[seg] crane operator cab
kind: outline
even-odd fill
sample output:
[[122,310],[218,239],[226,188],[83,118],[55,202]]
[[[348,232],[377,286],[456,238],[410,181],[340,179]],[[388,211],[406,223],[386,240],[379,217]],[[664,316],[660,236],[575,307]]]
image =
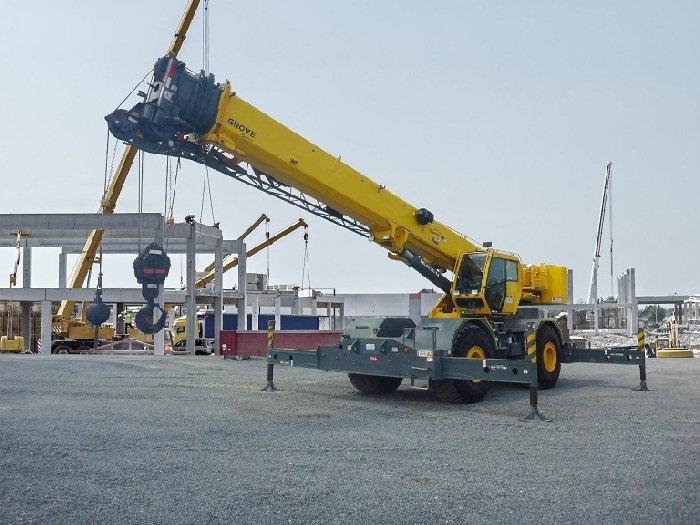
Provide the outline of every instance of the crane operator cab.
[[516,312],[522,290],[520,276],[521,263],[516,255],[489,250],[462,254],[458,260],[456,278],[453,285],[452,294],[453,300],[462,315],[510,314]]

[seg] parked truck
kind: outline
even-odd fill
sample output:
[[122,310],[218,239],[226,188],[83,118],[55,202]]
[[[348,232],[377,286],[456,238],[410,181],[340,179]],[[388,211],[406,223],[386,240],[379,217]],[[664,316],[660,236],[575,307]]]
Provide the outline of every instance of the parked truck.
[[[568,333],[555,320],[539,318],[536,305],[564,306],[568,301],[568,273],[565,267],[546,264],[523,264],[516,254],[479,245],[437,220],[436,214],[423,207],[415,207],[362,174],[252,106],[234,92],[229,82],[217,83],[213,74],[191,72],[172,52],[155,62],[153,83],[143,100],[130,110],[120,109],[105,117],[113,135],[133,147],[155,154],[175,156],[198,162],[365,237],[389,251],[389,257],[415,269],[444,293],[428,316],[416,324],[410,318],[354,319],[336,346],[319,348],[315,367],[348,372],[353,386],[365,393],[389,392],[399,387],[403,379],[424,380],[442,401],[471,403],[481,400],[489,389],[489,382],[476,379],[457,364],[466,360],[498,359],[516,361],[536,358],[539,388],[551,388],[557,383],[562,362],[572,361]],[[527,334],[534,331],[536,352],[529,352]],[[454,358],[448,368],[440,357]]]

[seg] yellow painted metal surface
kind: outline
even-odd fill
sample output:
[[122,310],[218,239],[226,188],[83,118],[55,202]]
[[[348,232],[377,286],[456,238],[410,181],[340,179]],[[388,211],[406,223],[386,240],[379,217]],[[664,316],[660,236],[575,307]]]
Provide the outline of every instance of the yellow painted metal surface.
[[[487,251],[437,220],[422,226],[416,218],[417,208],[346,164],[338,157],[331,155],[278,122],[232,93],[230,84],[226,83],[219,105],[216,122],[210,131],[199,138],[197,142],[213,144],[227,154],[231,164],[247,163],[279,181],[323,203],[331,209],[368,227],[371,240],[395,254],[405,249],[422,258],[427,264],[445,272],[454,272],[461,256],[466,253]],[[505,302],[497,311],[502,314],[514,314],[521,303],[536,304],[568,304],[568,277],[566,268],[544,264],[523,266],[516,255],[488,249],[489,257],[484,270],[485,274],[493,257],[517,261],[518,280],[504,283]],[[462,292],[456,292],[453,282],[452,297],[445,295],[430,316],[488,315],[494,312],[481,294],[473,297],[483,301],[484,305],[461,309],[453,297]]]
[[694,356],[693,352],[689,349],[673,348],[668,348],[666,349],[656,350],[656,358],[693,358]]
[[394,253],[406,248],[431,263],[451,271],[460,252],[465,251],[477,251],[482,249],[444,225],[436,221],[424,226],[419,225],[415,218],[416,208],[346,164],[338,157],[334,157],[236,96],[228,96],[229,89],[223,94],[217,123],[211,132],[203,137],[201,141],[214,143],[233,156],[233,162],[246,162],[280,181],[322,202],[334,210],[367,226],[374,241]]
[[3,335],[0,339],[0,351],[13,352],[22,352],[24,349],[24,338],[16,336],[12,338]]

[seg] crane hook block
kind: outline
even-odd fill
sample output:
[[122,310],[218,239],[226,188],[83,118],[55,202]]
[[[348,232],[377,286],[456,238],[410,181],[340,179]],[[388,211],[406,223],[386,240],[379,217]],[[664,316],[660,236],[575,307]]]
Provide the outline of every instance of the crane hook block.
[[[135,318],[136,327],[145,334],[154,334],[161,331],[164,327],[167,316],[165,311],[159,306],[153,302],[149,302],[146,306],[138,311]],[[157,311],[161,313],[158,315]]]
[[163,248],[153,242],[146,247],[145,250],[133,261],[134,274],[137,279],[137,282],[143,285],[156,285],[156,290],[158,285],[164,284],[165,279],[168,275],[171,264],[170,259]]
[[[147,334],[153,334],[159,332],[164,326],[166,318],[164,310],[154,302],[158,295],[160,286],[164,284],[165,279],[168,275],[171,264],[169,257],[161,246],[153,242],[147,246],[144,251],[133,261],[134,274],[138,283],[142,284],[142,294],[148,304],[138,312],[135,319],[137,328]],[[160,315],[157,319],[156,310],[160,310]]]

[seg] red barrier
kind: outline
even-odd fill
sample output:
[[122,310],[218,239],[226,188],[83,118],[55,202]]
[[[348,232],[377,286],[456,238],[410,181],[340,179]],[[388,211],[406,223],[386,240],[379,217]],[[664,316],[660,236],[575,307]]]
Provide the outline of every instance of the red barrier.
[[[221,355],[225,357],[246,356],[267,356],[267,331],[220,331]],[[274,331],[274,348],[281,348],[307,350],[315,350],[320,345],[331,345],[339,343],[342,332],[326,330],[322,331]]]

